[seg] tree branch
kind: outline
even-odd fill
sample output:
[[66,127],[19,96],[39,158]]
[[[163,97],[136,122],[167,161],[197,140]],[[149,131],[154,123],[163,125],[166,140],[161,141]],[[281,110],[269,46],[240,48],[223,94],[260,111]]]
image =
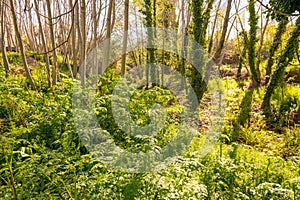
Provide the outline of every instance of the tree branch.
[[261,5],[262,6],[268,10],[273,12],[279,15],[286,16],[287,17],[296,16],[300,16],[300,14],[290,14],[275,10],[263,4],[264,3],[260,0],[257,0],[257,3],[258,1]]
[[70,13],[73,12],[78,2],[78,0],[76,0],[74,3],[74,4],[70,10],[57,16],[50,18],[49,17],[39,13],[42,17],[53,20],[56,19],[61,18],[61,17]]

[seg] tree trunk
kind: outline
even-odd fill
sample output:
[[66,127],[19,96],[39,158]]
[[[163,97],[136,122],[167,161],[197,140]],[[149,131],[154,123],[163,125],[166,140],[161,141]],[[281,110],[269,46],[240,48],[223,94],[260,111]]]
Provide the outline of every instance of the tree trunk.
[[155,78],[156,78],[154,69],[153,68],[153,63],[155,62],[155,58],[154,49],[150,47],[154,46],[153,45],[154,34],[153,36],[153,16],[151,11],[152,9],[151,0],[144,0],[145,5],[145,23],[147,30],[147,40],[148,45],[147,52],[146,78],[147,86],[148,88],[149,79],[149,75],[150,73],[150,78],[152,83],[152,87],[155,82]]
[[12,0],[10,0],[10,6],[13,19],[13,22],[17,39],[19,44],[21,54],[25,70],[27,78],[28,78],[33,89],[33,90],[37,90],[36,87],[36,86],[30,72],[26,59],[25,51],[23,46],[23,42],[20,34],[18,26],[17,17],[15,11],[14,1]]
[[219,62],[222,50],[223,50],[224,45],[227,31],[228,27],[229,20],[231,8],[232,6],[232,0],[228,0],[227,5],[226,12],[223,25],[222,30],[221,38],[216,52],[214,56],[215,60],[216,60],[217,64],[221,64]]
[[255,47],[257,40],[256,33],[257,29],[257,25],[258,21],[255,10],[255,0],[249,0],[249,15],[250,13],[249,20],[250,30],[249,35],[248,54],[248,61],[251,73],[253,84],[253,86],[257,86],[260,84],[260,80],[259,73],[256,68],[255,61]]
[[0,37],[1,43],[1,50],[3,61],[4,66],[5,68],[6,76],[7,78],[10,73],[11,69],[10,68],[9,62],[7,58],[6,52],[5,37],[5,27],[4,23],[5,19],[4,12],[6,5],[0,1],[0,6],[1,22],[1,39]]
[[81,7],[80,12],[81,18],[80,22],[81,26],[82,42],[81,49],[81,65],[82,69],[81,80],[83,85],[85,85],[87,75],[86,62],[86,33],[87,35],[86,28],[86,4],[85,0],[82,0],[81,3]]
[[220,9],[220,7],[222,0],[219,0],[219,2],[216,9],[216,14],[214,19],[212,31],[209,43],[208,49],[208,53],[210,54],[212,50],[214,38],[215,27],[217,22],[218,16],[219,16],[218,13]]
[[94,0],[92,2],[92,13],[93,29],[93,41],[92,46],[93,50],[93,59],[92,74],[98,74],[97,51],[97,32],[98,28],[97,11],[97,2],[98,1]]
[[42,41],[43,49],[45,53],[46,69],[47,78],[48,82],[48,87],[51,87],[52,85],[51,76],[50,63],[49,54],[47,53],[48,49],[46,40],[42,25],[41,19],[40,16],[39,6],[37,0],[34,0],[34,2],[36,10],[37,16],[39,27],[40,34]]
[[[194,65],[198,65],[192,67],[191,72],[192,76],[191,77],[191,85],[194,90],[194,91],[197,96],[198,101],[200,101],[201,100],[205,90],[205,83],[204,83],[202,75],[203,71],[197,71],[201,69],[202,62],[201,60],[203,55],[198,55],[202,53],[197,51],[198,48],[197,45],[192,47],[193,49],[193,59]],[[194,39],[199,45],[203,44],[203,41],[201,41],[201,35],[203,22],[203,18],[202,14],[203,10],[203,0],[193,0],[192,3],[193,13],[193,19],[194,25],[193,29]]]
[[280,57],[277,68],[273,74],[264,96],[262,106],[263,111],[266,117],[269,117],[271,114],[271,108],[270,103],[271,97],[274,92],[275,89],[282,80],[284,75],[285,70],[289,63],[293,58],[299,42],[298,37],[299,39],[300,31],[300,18],[299,16],[296,22],[296,26],[287,42],[287,43],[283,52]]
[[127,39],[128,33],[128,17],[129,13],[128,12],[129,4],[129,0],[125,0],[124,18],[124,27],[123,44],[122,54],[121,69],[121,75],[124,76],[125,74],[126,55],[127,41],[128,37]]
[[274,58],[275,53],[280,45],[282,41],[282,36],[284,33],[286,29],[286,27],[288,23],[288,19],[286,18],[282,18],[278,25],[276,33],[272,44],[269,50],[268,60],[266,70],[266,79],[265,84],[268,84],[271,75],[273,63],[274,63]]
[[209,0],[209,1],[207,5],[206,11],[203,14],[203,21],[201,33],[201,39],[202,43],[199,45],[202,45],[204,49],[205,48],[207,47],[207,41],[206,37],[208,25],[210,21],[210,17],[212,8],[215,1],[216,0]]
[[104,53],[105,53],[104,56],[103,67],[106,68],[108,67],[110,55],[110,51],[111,29],[111,24],[112,12],[114,1],[115,0],[109,0],[109,4],[107,17],[106,28],[106,37]]
[[259,78],[261,75],[260,76],[260,71],[261,55],[261,51],[264,43],[264,39],[265,33],[267,29],[269,23],[269,19],[271,18],[267,18],[265,25],[263,25],[263,10],[261,7],[261,28],[260,33],[261,31],[260,39],[260,43],[257,53],[257,55],[256,68],[259,74]]
[[50,30],[50,36],[52,47],[53,62],[52,63],[52,84],[56,86],[58,73],[57,62],[57,55],[56,51],[55,38],[54,29],[52,21],[52,16],[51,9],[50,0],[46,0],[47,7],[48,19],[49,26]]

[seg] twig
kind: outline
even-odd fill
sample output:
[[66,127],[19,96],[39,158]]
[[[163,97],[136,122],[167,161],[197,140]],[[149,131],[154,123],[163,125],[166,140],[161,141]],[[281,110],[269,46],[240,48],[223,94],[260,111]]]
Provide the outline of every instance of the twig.
[[12,168],[10,165],[9,168],[11,179],[11,183],[13,190],[13,192],[15,199],[18,199],[16,188],[15,183],[14,177],[13,173]]
[[299,64],[300,64],[300,60],[299,49],[299,42],[297,43],[298,45],[297,44],[298,48],[296,48],[296,53]]

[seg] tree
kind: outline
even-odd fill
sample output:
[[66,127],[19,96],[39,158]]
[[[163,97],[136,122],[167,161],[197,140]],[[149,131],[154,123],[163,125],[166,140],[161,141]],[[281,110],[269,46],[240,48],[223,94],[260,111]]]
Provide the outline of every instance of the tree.
[[14,1],[12,0],[10,0],[10,5],[13,21],[14,26],[15,30],[16,36],[18,40],[19,45],[22,58],[23,63],[25,70],[27,78],[28,78],[33,89],[33,90],[37,90],[29,68],[27,62],[24,48],[23,43],[20,32],[19,31],[18,25],[17,18],[15,10]]
[[125,0],[124,17],[124,26],[123,43],[122,55],[121,68],[121,75],[124,76],[125,72],[126,56],[127,41],[128,37],[128,16],[129,4],[129,0]]
[[81,64],[82,70],[81,68],[82,73],[81,76],[82,84],[85,85],[86,81],[86,75],[87,71],[86,62],[86,42],[87,38],[86,21],[86,4],[85,0],[82,0],[81,2],[80,15],[81,19],[80,21],[81,37],[82,39],[80,52],[81,58]]
[[155,72],[153,67],[153,63],[155,63],[155,57],[153,45],[154,39],[153,20],[152,7],[151,0],[144,0],[145,12],[144,10],[145,20],[145,25],[147,29],[147,36],[148,34],[147,41],[148,45],[147,52],[147,59],[146,76],[147,86],[148,88],[149,78],[149,74],[150,72],[150,76],[152,84],[152,85],[156,82],[155,79],[156,79]]
[[4,23],[5,19],[5,13],[4,13],[6,5],[2,2],[0,0],[0,7],[1,23],[1,39],[0,37],[1,45],[1,50],[3,61],[4,66],[5,68],[6,76],[7,78],[10,73],[11,69],[10,68],[9,62],[7,58],[6,52],[5,37],[5,27]]
[[267,117],[271,115],[271,107],[270,103],[271,97],[274,92],[275,89],[281,81],[282,81],[285,70],[289,63],[293,58],[299,42],[298,37],[299,39],[300,33],[300,17],[298,17],[298,18],[295,25],[296,26],[293,31],[289,39],[288,40],[284,50],[279,59],[278,65],[276,69],[273,74],[264,96],[262,106],[264,113]]
[[253,83],[255,86],[260,84],[260,79],[259,74],[256,68],[255,59],[256,55],[255,52],[255,48],[257,40],[256,32],[257,32],[258,17],[257,17],[255,9],[255,0],[248,0],[249,4],[249,15],[250,13],[249,20],[250,29],[249,34],[248,55],[248,61],[251,73],[251,75]]
[[107,17],[106,26],[106,37],[104,53],[104,67],[107,67],[110,56],[110,45],[112,26],[111,27],[112,19],[112,12],[113,8],[114,0],[109,0],[109,4]]
[[214,56],[214,57],[218,64],[220,64],[219,62],[219,58],[220,58],[223,47],[224,47],[225,39],[228,27],[229,20],[232,3],[232,0],[228,0],[227,4],[226,13],[224,18],[224,22],[223,24],[221,38],[216,52]]
[[[289,38],[282,54],[280,55],[278,65],[272,76],[270,81],[265,92],[262,104],[262,108],[265,116],[268,118],[270,117],[272,113],[270,104],[271,98],[276,88],[282,80],[284,75],[285,70],[291,60],[294,58],[296,49],[297,49],[299,43],[298,39],[300,35],[300,17],[299,14],[296,21],[294,30]],[[297,11],[298,13],[300,10],[300,4],[299,0],[292,0],[288,3],[284,0],[270,0],[270,4],[271,8],[268,8],[271,16],[276,19],[279,20],[286,17],[291,15]],[[278,27],[281,28],[283,27]]]
[[57,60],[56,45],[55,41],[54,28],[52,20],[52,14],[50,0],[46,0],[47,9],[48,17],[48,22],[50,30],[50,38],[52,46],[52,54],[53,58],[52,65],[52,84],[55,85],[56,85],[57,81],[58,70],[57,65]]
[[286,17],[282,17],[280,21],[278,26],[277,29],[273,42],[269,50],[268,60],[266,70],[266,79],[265,84],[269,84],[267,83],[269,82],[272,70],[272,67],[274,63],[274,57],[275,53],[279,47],[282,41],[282,36],[284,33],[286,29],[286,25],[288,24],[288,18]]
[[219,0],[219,2],[215,11],[215,16],[212,29],[210,40],[209,39],[208,53],[211,53],[213,45],[214,38],[215,28],[218,18],[219,14],[217,13],[219,12],[222,0]]
[[35,7],[37,15],[38,22],[39,26],[39,30],[42,42],[44,52],[45,52],[46,69],[46,70],[48,85],[48,87],[51,87],[52,85],[51,75],[50,66],[50,62],[48,50],[47,43],[43,29],[43,28],[40,16],[39,6],[37,0],[34,0]]

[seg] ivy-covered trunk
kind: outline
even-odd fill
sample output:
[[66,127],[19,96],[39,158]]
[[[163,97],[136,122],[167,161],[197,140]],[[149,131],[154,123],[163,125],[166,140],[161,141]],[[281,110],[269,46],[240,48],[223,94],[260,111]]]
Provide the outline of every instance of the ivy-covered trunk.
[[300,18],[299,16],[296,22],[296,26],[287,42],[287,43],[283,52],[280,57],[277,69],[274,72],[267,88],[263,99],[262,108],[264,113],[266,117],[270,116],[271,112],[271,108],[270,103],[271,97],[274,92],[275,89],[282,80],[285,70],[289,63],[293,58],[299,42],[298,37],[299,39],[300,31]]
[[255,11],[255,0],[248,0],[249,4],[249,13],[250,15],[249,20],[250,30],[249,35],[248,54],[248,61],[250,68],[252,79],[254,85],[258,85],[260,83],[260,79],[258,69],[256,69],[255,60],[255,47],[257,40],[256,34],[257,30],[258,18]]
[[286,25],[288,24],[288,19],[285,17],[281,19],[276,32],[275,37],[271,46],[269,50],[269,54],[268,59],[266,70],[266,79],[265,84],[269,84],[267,83],[269,82],[272,70],[272,68],[274,61],[273,56],[274,58],[275,53],[277,50],[282,41],[282,36],[284,33],[286,29]]
[[153,63],[155,63],[155,59],[154,50],[153,45],[154,47],[153,41],[154,43],[154,31],[152,27],[153,25],[153,20],[152,9],[151,0],[144,0],[145,8],[144,14],[145,16],[145,23],[147,30],[147,36],[148,42],[147,40],[148,45],[147,52],[147,66],[146,73],[147,85],[149,82],[149,72],[152,84],[156,82],[155,81],[156,78]]
[[[201,56],[201,52],[198,52],[196,46],[193,46],[193,55],[194,65],[198,65],[197,66],[193,66],[192,70],[191,68],[192,74],[191,81],[191,85],[195,92],[199,101],[202,97],[204,92],[204,84],[201,69]],[[193,32],[195,41],[200,45],[204,43],[201,39],[203,21],[203,15],[202,17],[203,9],[203,0],[193,0],[192,3],[192,10],[194,26],[193,27]]]

